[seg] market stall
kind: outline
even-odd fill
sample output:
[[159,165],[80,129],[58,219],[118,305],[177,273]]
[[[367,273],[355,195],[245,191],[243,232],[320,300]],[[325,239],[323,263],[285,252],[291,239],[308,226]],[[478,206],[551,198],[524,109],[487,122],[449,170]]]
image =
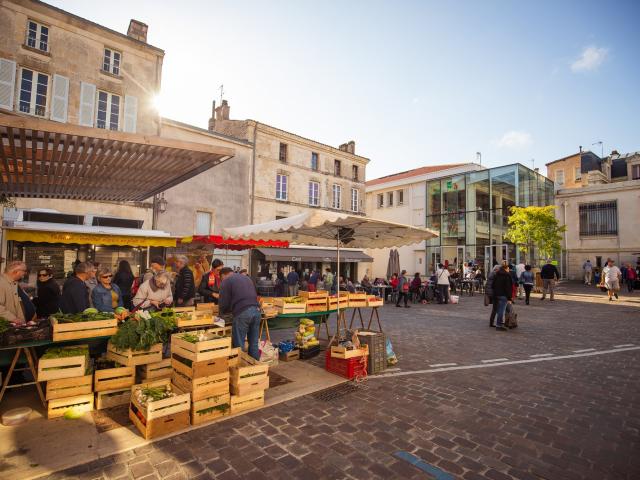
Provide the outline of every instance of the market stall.
[[[288,241],[295,244],[325,247],[335,246],[338,273],[340,269],[341,249],[345,247],[366,248],[381,248],[396,247],[413,244],[438,235],[432,230],[347,214],[317,210],[266,223],[224,229],[224,234],[237,238],[259,238],[267,236],[273,239]],[[351,365],[350,358],[360,356],[366,356],[363,349],[358,349],[358,339],[350,338],[345,312],[351,301],[354,308],[362,308],[368,304],[367,298],[351,297],[345,292],[340,292],[339,281],[336,296],[327,300],[327,310],[336,309],[336,329],[329,342],[327,353],[327,369],[331,370],[342,364],[333,359],[340,359]],[[285,298],[281,308],[281,314],[303,312],[286,312],[287,303]],[[375,314],[378,321],[379,329],[382,330],[377,309]],[[359,350],[354,354],[340,349]],[[373,311],[369,323],[370,327],[374,317]],[[373,301],[378,304],[379,299]]]

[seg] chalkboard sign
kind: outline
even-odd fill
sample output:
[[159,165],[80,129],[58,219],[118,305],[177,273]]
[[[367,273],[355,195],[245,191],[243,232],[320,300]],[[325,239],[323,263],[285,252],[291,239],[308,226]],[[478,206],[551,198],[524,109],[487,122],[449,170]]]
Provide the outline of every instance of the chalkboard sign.
[[54,273],[54,278],[65,278],[65,267],[64,263],[65,257],[65,247],[61,247],[44,245],[39,245],[37,246],[29,246],[25,247],[25,260],[28,267],[32,272],[42,268],[51,268]]

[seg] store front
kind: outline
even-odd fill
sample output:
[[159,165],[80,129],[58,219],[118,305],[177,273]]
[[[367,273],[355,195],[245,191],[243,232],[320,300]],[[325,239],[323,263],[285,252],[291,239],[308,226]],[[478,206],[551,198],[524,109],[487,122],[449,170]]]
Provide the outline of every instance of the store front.
[[57,224],[50,230],[38,230],[23,226],[19,228],[4,228],[4,236],[6,243],[6,255],[8,260],[20,260],[25,262],[29,270],[29,285],[35,285],[37,270],[44,268],[52,268],[55,280],[62,281],[71,273],[76,263],[87,261],[110,267],[113,271],[117,270],[118,264],[121,260],[128,260],[135,276],[146,269],[150,256],[163,255],[166,248],[175,246],[176,239],[161,231],[143,230],[134,233],[130,229],[102,228],[100,233],[91,232],[91,227],[80,228],[76,225]]
[[[258,278],[275,278],[279,268],[282,268],[285,275],[292,270],[305,274],[310,274],[314,269],[324,273],[328,267],[333,273],[337,270],[337,250],[293,246],[287,249],[271,248],[257,248],[253,250],[251,259],[253,271]],[[365,267],[360,264],[373,262],[373,258],[365,254],[362,250],[340,249],[340,275],[355,282],[359,281],[361,275],[364,275]]]

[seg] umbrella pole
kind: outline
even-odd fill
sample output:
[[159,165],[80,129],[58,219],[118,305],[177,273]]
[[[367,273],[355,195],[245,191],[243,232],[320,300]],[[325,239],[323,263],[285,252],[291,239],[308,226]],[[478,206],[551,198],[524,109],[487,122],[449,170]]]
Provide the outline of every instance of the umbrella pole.
[[342,327],[344,327],[345,335],[347,330],[346,325],[346,319],[343,312],[340,307],[340,229],[338,226],[337,233],[337,273],[336,271],[337,279],[337,328],[336,333],[339,342],[342,337],[341,333],[342,331]]

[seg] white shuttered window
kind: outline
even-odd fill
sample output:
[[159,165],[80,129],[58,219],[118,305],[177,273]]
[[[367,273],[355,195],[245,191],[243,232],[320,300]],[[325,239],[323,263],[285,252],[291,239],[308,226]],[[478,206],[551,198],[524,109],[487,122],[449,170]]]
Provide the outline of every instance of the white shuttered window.
[[136,133],[137,117],[137,97],[125,95],[124,100],[124,116],[123,131],[130,133]]
[[79,115],[79,124],[83,126],[93,127],[94,123],[96,98],[96,86],[89,83],[81,82],[80,104]]
[[341,186],[337,184],[333,184],[332,197],[332,208],[337,209],[341,209]]
[[212,218],[211,213],[198,211],[196,213],[196,222],[195,235],[210,235],[211,229],[211,220]]
[[69,79],[60,75],[54,74],[53,79],[52,97],[51,106],[51,120],[62,122],[67,122],[68,112],[68,103]]
[[16,62],[8,59],[0,58],[0,108],[9,110],[13,110],[14,106],[15,78],[16,80]]

